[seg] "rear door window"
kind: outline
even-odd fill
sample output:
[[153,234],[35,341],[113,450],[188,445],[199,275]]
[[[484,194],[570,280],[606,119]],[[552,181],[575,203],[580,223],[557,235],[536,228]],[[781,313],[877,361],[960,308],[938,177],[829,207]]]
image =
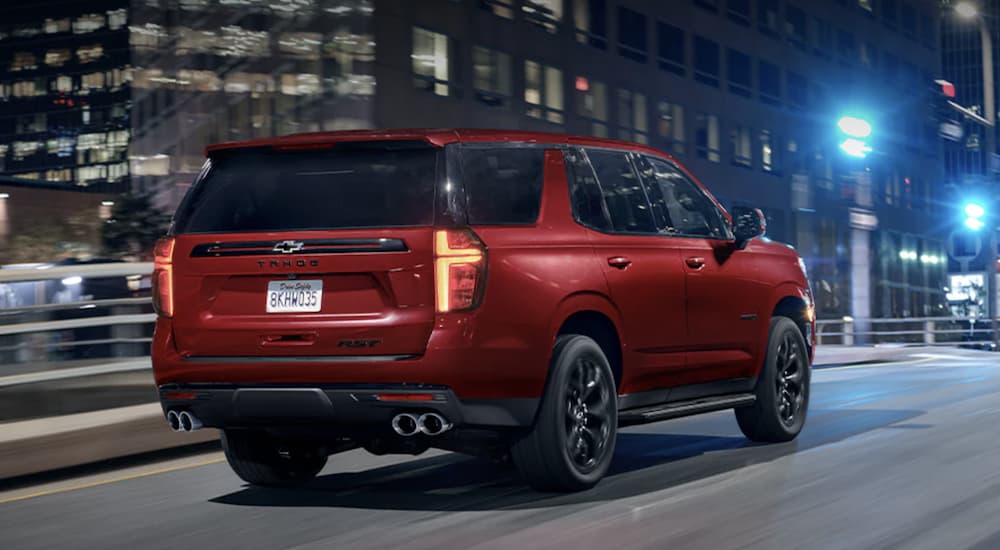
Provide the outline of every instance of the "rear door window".
[[462,177],[467,203],[468,223],[475,225],[531,224],[536,221],[539,213],[544,174],[544,149],[536,147],[465,146],[461,150]]
[[681,236],[702,237],[716,239],[729,239],[727,227],[722,214],[713,202],[703,193],[699,187],[674,165],[664,160],[648,157],[640,157],[639,162],[640,168],[647,185],[648,192],[659,226],[664,233]]
[[422,143],[365,143],[361,144],[341,144],[326,150],[280,151],[265,149],[250,149],[225,152],[212,159],[207,171],[185,199],[175,221],[175,233],[199,233],[312,230],[380,227],[423,226],[433,224],[435,184],[442,150]]
[[638,176],[634,170],[627,153],[612,151],[590,149],[587,153],[601,187],[606,205],[615,231],[629,233],[656,233],[656,228],[650,209],[650,205]]

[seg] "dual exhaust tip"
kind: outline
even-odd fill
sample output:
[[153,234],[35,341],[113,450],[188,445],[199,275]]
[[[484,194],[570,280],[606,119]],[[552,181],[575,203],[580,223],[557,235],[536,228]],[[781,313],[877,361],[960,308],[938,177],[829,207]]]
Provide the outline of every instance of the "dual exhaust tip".
[[187,411],[178,412],[174,410],[170,410],[167,414],[167,420],[171,429],[176,432],[190,432],[201,429],[204,425],[193,414]]
[[454,426],[446,418],[436,413],[427,413],[418,415],[409,413],[401,413],[393,417],[391,424],[394,432],[401,436],[408,437],[413,436],[419,433],[430,436],[434,436],[439,435],[451,429]]

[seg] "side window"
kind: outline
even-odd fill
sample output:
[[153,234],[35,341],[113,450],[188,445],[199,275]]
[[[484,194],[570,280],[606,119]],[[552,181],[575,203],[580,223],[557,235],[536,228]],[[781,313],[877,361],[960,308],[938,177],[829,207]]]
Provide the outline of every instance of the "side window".
[[564,157],[566,166],[573,212],[576,220],[585,226],[602,231],[611,231],[611,226],[601,190],[593,170],[582,150],[564,150]]
[[462,175],[467,201],[469,222],[476,225],[531,224],[537,220],[540,206],[544,167],[544,150],[540,148],[494,148],[463,147],[461,155]]
[[693,236],[720,239],[729,238],[729,232],[722,214],[712,201],[702,192],[700,188],[671,163],[660,159],[645,157],[641,163],[643,176],[649,187],[650,200],[658,222],[665,233],[683,236]]
[[656,229],[645,192],[632,166],[627,153],[602,150],[588,150],[587,153],[601,187],[614,230],[618,232],[643,233],[655,233]]

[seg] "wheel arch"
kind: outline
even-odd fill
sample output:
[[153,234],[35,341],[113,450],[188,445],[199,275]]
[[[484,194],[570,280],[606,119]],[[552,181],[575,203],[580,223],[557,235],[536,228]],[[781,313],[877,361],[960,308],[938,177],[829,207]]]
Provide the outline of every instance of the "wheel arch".
[[[788,283],[779,287],[772,300],[771,318],[778,316],[787,317],[794,321],[802,334],[808,348],[810,359],[814,350],[814,342],[812,337],[814,333],[813,318],[811,311],[811,299],[807,291],[803,289],[798,285],[793,283]],[[766,333],[763,341],[767,341]],[[765,327],[769,327],[769,323]]]
[[625,341],[620,328],[620,314],[608,298],[597,293],[580,293],[568,297],[561,305],[550,330],[552,347],[559,336],[565,334],[580,334],[592,338],[601,348],[608,360],[615,378],[616,389],[620,388],[624,372]]

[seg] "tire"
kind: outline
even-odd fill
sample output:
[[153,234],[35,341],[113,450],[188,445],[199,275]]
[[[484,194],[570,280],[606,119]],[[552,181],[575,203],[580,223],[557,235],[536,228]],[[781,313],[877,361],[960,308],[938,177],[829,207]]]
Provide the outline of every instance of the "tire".
[[261,432],[238,430],[223,430],[220,435],[225,456],[232,470],[243,480],[253,485],[272,487],[287,487],[301,485],[311,480],[320,472],[327,462],[327,456],[319,452],[317,448],[298,445],[284,446],[282,442]]
[[755,387],[756,402],[751,406],[734,409],[741,432],[749,439],[757,442],[783,442],[792,440],[799,434],[805,423],[809,403],[810,369],[808,351],[803,335],[794,321],[786,317],[776,317],[771,320],[766,358]]
[[617,431],[617,394],[613,375],[608,361],[598,344],[590,338],[582,335],[560,335],[554,347],[547,384],[533,427],[512,445],[511,456],[520,474],[529,485],[539,491],[568,492],[589,489],[601,480],[609,468],[615,446]]

